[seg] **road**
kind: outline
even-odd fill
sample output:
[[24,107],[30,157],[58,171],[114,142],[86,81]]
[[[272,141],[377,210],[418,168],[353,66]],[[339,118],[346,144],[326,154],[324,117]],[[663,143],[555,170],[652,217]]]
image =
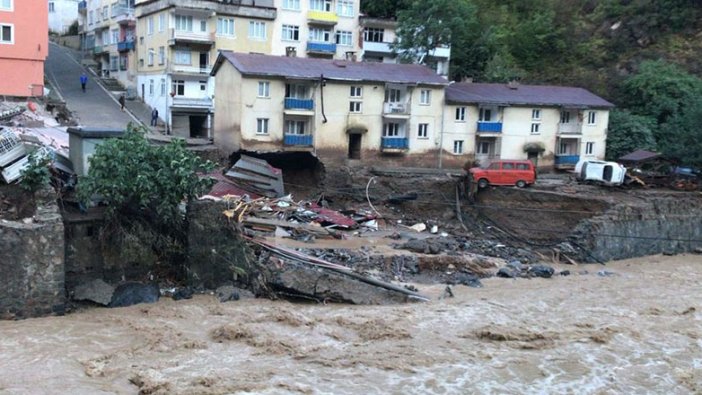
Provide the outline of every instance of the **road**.
[[125,128],[128,123],[135,121],[129,114],[120,110],[119,105],[114,97],[95,81],[95,75],[87,74],[89,79],[86,92],[82,92],[79,80],[81,73],[86,70],[72,55],[69,50],[51,42],[45,65],[45,73],[52,85],[57,89],[59,94],[76,117],[79,124],[85,127],[114,128]]

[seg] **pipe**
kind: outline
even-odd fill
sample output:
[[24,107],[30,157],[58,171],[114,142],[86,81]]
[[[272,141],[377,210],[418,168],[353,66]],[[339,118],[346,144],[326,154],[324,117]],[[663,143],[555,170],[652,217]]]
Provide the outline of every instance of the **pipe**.
[[320,79],[320,99],[321,111],[323,119],[322,123],[327,123],[328,121],[325,114],[324,105],[324,88],[325,82],[323,74],[321,74]]

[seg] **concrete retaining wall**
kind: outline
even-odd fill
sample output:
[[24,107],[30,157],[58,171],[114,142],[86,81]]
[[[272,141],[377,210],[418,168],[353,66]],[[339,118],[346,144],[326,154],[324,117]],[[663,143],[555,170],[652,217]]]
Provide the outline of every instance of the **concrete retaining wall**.
[[65,306],[64,267],[64,226],[57,206],[50,195],[36,197],[40,201],[34,217],[19,221],[0,220],[0,278],[3,282],[0,292],[0,319],[13,319],[35,317],[53,314],[63,314]]

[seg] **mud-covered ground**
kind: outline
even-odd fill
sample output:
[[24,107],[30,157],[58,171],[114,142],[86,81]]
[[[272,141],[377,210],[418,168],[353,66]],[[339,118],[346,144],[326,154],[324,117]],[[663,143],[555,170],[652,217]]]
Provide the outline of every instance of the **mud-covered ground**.
[[69,393],[73,394],[140,393],[148,394],[317,393],[351,394],[368,393],[510,393],[583,393],[587,394],[646,393],[686,394],[702,392],[702,255],[685,255],[673,257],[656,256],[601,265],[558,266],[574,274],[550,279],[486,279],[483,288],[454,287],[455,298],[439,298],[444,292],[444,285],[420,286],[420,290],[434,297],[430,303],[376,307],[335,305],[293,304],[281,301],[256,300],[222,303],[207,295],[180,302],[165,299],[156,304],[114,309],[91,308],[66,316],[0,323],[0,394]]

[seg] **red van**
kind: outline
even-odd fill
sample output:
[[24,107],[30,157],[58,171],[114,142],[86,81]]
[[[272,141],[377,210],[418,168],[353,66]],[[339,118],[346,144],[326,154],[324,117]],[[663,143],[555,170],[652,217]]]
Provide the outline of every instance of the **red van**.
[[471,174],[472,180],[478,183],[479,188],[484,188],[490,185],[515,185],[522,188],[534,183],[536,178],[536,171],[532,162],[528,160],[499,160],[490,163],[486,168],[475,167],[469,170]]

